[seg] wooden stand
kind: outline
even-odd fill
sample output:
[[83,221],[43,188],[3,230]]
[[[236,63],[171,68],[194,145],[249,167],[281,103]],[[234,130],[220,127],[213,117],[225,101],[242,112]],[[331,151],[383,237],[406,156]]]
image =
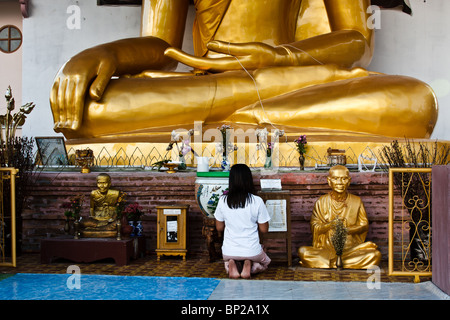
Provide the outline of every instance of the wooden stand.
[[[289,268],[292,264],[292,249],[291,226],[290,199],[290,195],[289,191],[260,191],[258,194],[265,202],[267,206],[267,200],[286,200],[286,206],[285,210],[286,216],[286,231],[270,231],[270,221],[269,224],[269,232],[261,235],[261,241],[263,244],[269,239],[285,239],[286,245],[286,259],[280,259],[282,262],[287,260]],[[278,259],[274,258],[273,261],[275,261]]]
[[186,228],[187,212],[189,208],[189,205],[165,205],[163,206],[157,206],[157,249],[155,250],[157,254],[157,259],[159,262],[161,255],[181,255],[184,261],[186,260],[187,248],[187,239]]
[[134,252],[134,239],[121,240],[102,238],[65,239],[53,238],[41,239],[41,263],[51,263],[54,258],[62,258],[77,262],[91,262],[109,258],[113,258],[118,266],[127,265]]
[[223,234],[218,232],[215,225],[215,219],[211,218],[203,217],[203,224],[202,233],[206,238],[206,242],[208,250],[209,256],[209,262],[213,262],[217,259],[221,259],[221,255],[216,249],[216,244],[222,245],[223,241]]

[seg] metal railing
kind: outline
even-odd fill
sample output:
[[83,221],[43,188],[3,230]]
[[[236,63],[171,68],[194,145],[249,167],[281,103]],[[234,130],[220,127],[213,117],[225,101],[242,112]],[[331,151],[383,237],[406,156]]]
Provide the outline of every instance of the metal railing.
[[388,263],[389,275],[414,276],[416,282],[420,282],[420,276],[432,276],[431,252],[432,248],[431,239],[431,212],[432,214],[431,205],[431,168],[389,168],[389,259]]
[[[16,267],[16,192],[15,194],[16,186],[16,177],[18,170],[14,168],[0,168],[0,191],[2,195],[0,199],[0,266]],[[4,180],[10,180],[10,198],[9,215],[5,215],[4,204],[4,197],[9,195],[3,194],[5,189],[4,184]],[[10,239],[11,243],[9,249],[6,239]],[[6,251],[10,249],[10,254]],[[8,222],[9,219],[9,226]]]
[[[149,147],[145,150],[138,146],[129,149],[121,148],[112,151],[104,147],[94,151],[93,167],[112,168],[151,168],[154,163],[166,159],[178,160],[175,151],[166,151],[167,144],[154,144],[154,147]],[[260,167],[264,165],[265,159],[265,154],[244,146],[238,145],[236,150],[229,155],[229,159],[233,163],[246,163],[251,167]],[[292,143],[284,143],[283,147],[278,156],[277,162],[280,167],[299,167],[298,153]],[[326,166],[328,161],[326,153],[321,150],[316,150],[315,146],[310,146],[305,157],[307,167],[322,166]],[[215,149],[215,145],[212,143],[203,147],[200,155],[204,157],[210,157],[212,167],[220,167],[222,159],[222,155],[217,153]],[[349,146],[346,150],[347,164],[357,167],[360,154],[356,152]],[[71,147],[67,149],[68,163],[62,163],[54,167],[64,168],[75,165],[75,148]],[[188,166],[196,166],[193,153],[189,153],[183,158]],[[366,155],[374,155],[376,152],[367,147],[364,151]],[[38,163],[38,165],[46,167],[46,164]],[[56,161],[49,161],[53,163]]]

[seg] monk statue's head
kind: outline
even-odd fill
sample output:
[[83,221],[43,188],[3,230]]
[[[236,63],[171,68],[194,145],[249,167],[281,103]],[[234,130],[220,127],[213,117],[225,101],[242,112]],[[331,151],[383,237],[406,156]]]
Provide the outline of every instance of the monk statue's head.
[[351,181],[351,178],[349,174],[349,170],[344,166],[340,165],[335,165],[337,166],[333,166],[329,171],[329,174],[327,178],[328,183],[332,190],[337,193],[345,193]]
[[102,173],[97,176],[97,186],[100,192],[103,193],[107,193],[111,185],[111,179],[109,175],[105,173]]

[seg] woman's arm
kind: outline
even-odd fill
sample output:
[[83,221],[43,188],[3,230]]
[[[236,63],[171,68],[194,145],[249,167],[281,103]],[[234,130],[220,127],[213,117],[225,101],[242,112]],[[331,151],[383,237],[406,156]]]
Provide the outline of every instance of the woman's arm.
[[223,232],[225,227],[225,223],[224,221],[220,221],[216,220],[216,228],[218,232]]
[[263,223],[258,223],[258,229],[260,233],[267,233],[269,228],[269,223],[267,222]]

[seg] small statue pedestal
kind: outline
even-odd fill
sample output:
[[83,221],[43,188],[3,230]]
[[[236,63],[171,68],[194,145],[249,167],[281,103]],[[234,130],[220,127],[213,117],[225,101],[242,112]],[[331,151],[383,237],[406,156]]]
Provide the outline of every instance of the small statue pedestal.
[[113,258],[117,266],[127,265],[134,254],[134,246],[133,239],[121,240],[102,238],[67,239],[60,238],[41,239],[41,263],[46,264],[51,263],[54,258],[62,258],[77,262],[92,262],[108,258]]

